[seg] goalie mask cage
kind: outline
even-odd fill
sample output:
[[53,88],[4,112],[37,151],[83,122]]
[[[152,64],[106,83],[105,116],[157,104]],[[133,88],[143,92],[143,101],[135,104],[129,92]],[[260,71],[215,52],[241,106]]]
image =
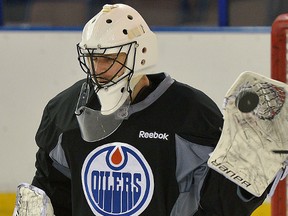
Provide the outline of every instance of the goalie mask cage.
[[[288,13],[286,14],[282,14],[277,17],[274,21],[272,25],[271,32],[271,78],[282,82],[287,83],[287,67],[288,39],[287,41],[288,35]],[[271,199],[271,216],[286,216],[287,206],[287,196],[286,192],[287,190],[286,177],[284,180],[280,181],[278,185],[274,194]],[[287,148],[288,150],[288,145]]]

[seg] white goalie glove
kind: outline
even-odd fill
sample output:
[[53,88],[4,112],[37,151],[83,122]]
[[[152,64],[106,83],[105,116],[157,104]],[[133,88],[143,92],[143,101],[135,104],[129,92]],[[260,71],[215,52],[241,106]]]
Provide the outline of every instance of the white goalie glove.
[[284,178],[287,174],[286,164],[287,156],[284,152],[288,149],[288,135],[287,131],[288,125],[288,100],[287,96],[288,88],[287,84],[268,78],[252,72],[243,72],[228,91],[225,97],[224,109],[224,125],[220,139],[215,149],[212,153],[208,161],[209,166],[252,194],[258,197],[262,195],[269,185],[273,183],[270,193],[273,193],[280,179]]
[[23,183],[18,186],[17,190],[16,199],[16,203],[14,211],[13,216],[54,216],[54,213],[52,205],[50,199],[43,190],[40,189],[32,185],[25,183]]

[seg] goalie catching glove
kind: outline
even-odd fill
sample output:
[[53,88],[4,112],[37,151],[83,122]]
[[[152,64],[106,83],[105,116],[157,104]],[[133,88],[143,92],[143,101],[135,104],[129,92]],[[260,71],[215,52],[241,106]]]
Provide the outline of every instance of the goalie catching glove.
[[260,197],[272,182],[274,181],[270,195],[274,190],[280,179],[285,177],[287,173],[282,171],[286,169],[286,164],[287,154],[278,154],[273,152],[276,150],[287,150],[288,136],[287,130],[288,126],[288,103],[286,96],[288,90],[288,86],[284,83],[273,80],[252,72],[243,72],[232,86],[225,96],[224,109],[224,125],[220,139],[215,149],[212,153],[208,161],[209,166],[255,196]]

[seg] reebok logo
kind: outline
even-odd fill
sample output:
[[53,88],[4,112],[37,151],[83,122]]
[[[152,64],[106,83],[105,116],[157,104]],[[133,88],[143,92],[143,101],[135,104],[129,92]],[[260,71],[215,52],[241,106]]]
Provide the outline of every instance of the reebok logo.
[[159,133],[155,131],[156,132],[150,132],[140,131],[139,134],[139,138],[150,139],[157,139],[168,140],[169,134],[165,133]]

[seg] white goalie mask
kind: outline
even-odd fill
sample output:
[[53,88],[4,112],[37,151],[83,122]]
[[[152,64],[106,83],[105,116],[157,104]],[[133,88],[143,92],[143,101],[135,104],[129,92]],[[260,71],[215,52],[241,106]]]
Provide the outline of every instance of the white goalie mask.
[[[82,134],[85,141],[95,141],[104,138],[116,130],[123,120],[119,119],[117,112],[125,110],[129,107],[132,92],[135,86],[144,74],[154,73],[153,67],[155,66],[158,59],[158,51],[156,35],[151,31],[146,23],[139,13],[129,6],[122,4],[115,4],[113,5],[104,5],[102,10],[94,17],[88,21],[83,30],[81,43],[77,44],[78,58],[81,68],[87,75],[88,81],[92,81],[101,106],[100,110],[93,109],[89,108],[89,117],[86,115],[88,109],[82,101],[87,101],[87,98],[83,99],[79,98],[78,107],[77,105],[76,113]],[[108,126],[108,124],[110,129],[104,128],[101,136],[95,135],[98,131],[101,124],[102,129],[104,124]],[[80,97],[89,94],[82,91],[88,91],[87,84],[82,90]],[[88,131],[94,134],[89,139],[83,136]],[[86,119],[90,117],[89,124]],[[91,121],[91,115],[94,120],[96,121]],[[115,120],[115,115],[118,116]]]

